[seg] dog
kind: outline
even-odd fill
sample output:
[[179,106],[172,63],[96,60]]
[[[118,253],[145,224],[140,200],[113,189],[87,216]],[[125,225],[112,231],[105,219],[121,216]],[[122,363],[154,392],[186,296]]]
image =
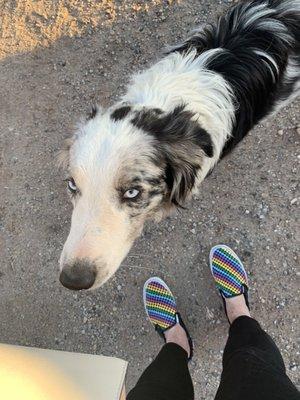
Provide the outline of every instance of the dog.
[[160,220],[174,209],[182,207],[188,198],[197,191],[201,182],[223,156],[230,152],[261,119],[276,111],[299,94],[300,86],[300,0],[248,0],[236,5],[220,18],[216,25],[207,25],[194,31],[186,41],[168,50],[162,59],[149,68],[133,76],[126,93],[117,104],[105,110],[100,107],[94,107],[85,122],[81,124],[60,155],[60,160],[68,172],[67,185],[74,207],[70,232],[63,249],[60,260],[60,283],[72,290],[93,289],[99,287],[113,275],[130,249],[134,241],[141,233],[146,220]]

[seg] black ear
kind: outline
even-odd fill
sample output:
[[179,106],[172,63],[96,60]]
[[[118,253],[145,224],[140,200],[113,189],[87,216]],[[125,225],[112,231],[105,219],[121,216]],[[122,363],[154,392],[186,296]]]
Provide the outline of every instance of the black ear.
[[101,114],[101,107],[97,104],[93,104],[90,110],[87,115],[86,120],[88,121],[95,118],[100,112]]
[[169,189],[169,201],[176,205],[181,205],[194,187],[197,174],[203,162],[203,157],[213,157],[213,144],[210,136],[205,130],[201,128],[193,113],[184,109],[184,106],[179,106],[169,113],[159,113],[153,110],[145,110],[138,113],[132,121],[133,124],[151,134],[156,138],[157,148],[163,161],[165,166],[165,177],[167,185]]
[[165,169],[165,177],[168,189],[169,189],[168,194],[170,204],[171,203],[182,208],[185,201],[191,191],[194,187],[196,178],[199,167],[194,164],[185,162],[183,165],[182,161],[180,167],[177,162],[170,160],[169,161],[167,156],[167,161]]

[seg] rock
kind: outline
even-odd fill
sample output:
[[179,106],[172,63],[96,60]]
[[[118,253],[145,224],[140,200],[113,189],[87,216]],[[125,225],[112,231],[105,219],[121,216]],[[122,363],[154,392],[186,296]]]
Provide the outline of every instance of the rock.
[[209,320],[213,320],[214,315],[213,314],[211,310],[207,307],[206,308],[206,318]]

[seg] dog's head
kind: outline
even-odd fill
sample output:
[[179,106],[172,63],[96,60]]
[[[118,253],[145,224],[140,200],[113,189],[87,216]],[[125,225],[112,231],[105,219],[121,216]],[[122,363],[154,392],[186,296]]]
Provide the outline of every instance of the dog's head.
[[113,275],[128,252],[134,241],[141,233],[144,223],[148,219],[159,219],[171,209],[182,204],[190,193],[203,170],[205,158],[213,156],[213,146],[209,134],[199,126],[194,115],[180,106],[168,113],[158,109],[133,106],[123,104],[112,110],[105,111],[94,109],[86,122],[80,126],[72,139],[67,142],[67,148],[61,152],[61,159],[68,173],[67,184],[74,207],[70,233],[64,246],[60,261],[61,271],[60,280],[63,285],[71,289],[79,290],[99,287]]

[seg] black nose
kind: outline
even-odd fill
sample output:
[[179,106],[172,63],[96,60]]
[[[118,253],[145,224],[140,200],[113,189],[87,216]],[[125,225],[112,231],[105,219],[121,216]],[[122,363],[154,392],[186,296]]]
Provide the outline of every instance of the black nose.
[[64,266],[59,279],[63,286],[69,289],[74,290],[79,290],[88,289],[92,287],[95,281],[96,277],[96,268],[95,264],[87,260],[77,260],[73,262]]

